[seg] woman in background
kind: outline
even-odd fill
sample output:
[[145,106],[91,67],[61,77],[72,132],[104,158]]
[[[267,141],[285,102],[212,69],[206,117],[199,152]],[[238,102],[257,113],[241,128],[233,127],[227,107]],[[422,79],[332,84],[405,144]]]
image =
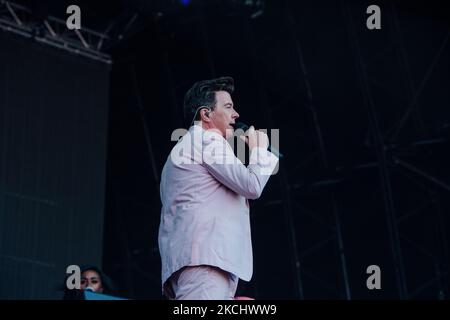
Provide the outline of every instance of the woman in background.
[[111,295],[115,295],[116,291],[115,287],[111,279],[98,268],[98,267],[90,265],[86,265],[84,266],[80,266],[81,273],[80,286],[80,290],[74,289],[68,289],[64,281],[64,293],[63,300],[84,300],[84,296],[83,293],[85,290],[89,290],[93,292]]

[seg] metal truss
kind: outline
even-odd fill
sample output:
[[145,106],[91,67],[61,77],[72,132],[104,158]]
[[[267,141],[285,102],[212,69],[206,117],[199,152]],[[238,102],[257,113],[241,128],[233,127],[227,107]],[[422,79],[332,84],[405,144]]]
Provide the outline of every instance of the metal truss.
[[[379,172],[383,195],[385,211],[389,230],[391,250],[396,274],[397,288],[400,299],[416,299],[426,289],[433,285],[437,288],[434,298],[443,299],[449,294],[448,281],[449,264],[447,238],[440,201],[439,190],[450,191],[450,184],[411,163],[404,158],[412,159],[421,153],[420,147],[447,143],[449,139],[442,137],[430,136],[422,120],[419,98],[425,85],[429,80],[449,40],[450,31],[445,37],[439,49],[434,56],[427,70],[418,87],[413,84],[407,52],[404,46],[396,7],[391,0],[390,7],[383,11],[390,24],[391,43],[382,48],[371,57],[364,57],[361,51],[361,47],[351,16],[350,5],[346,2],[343,9],[346,14],[346,20],[362,91],[370,123],[369,134],[373,141],[373,148],[377,155]],[[404,112],[396,123],[385,132],[381,131],[381,122],[380,117],[376,110],[373,95],[373,86],[383,87],[373,74],[368,71],[370,65],[382,59],[395,60],[403,67],[403,79],[408,90],[408,98],[409,104],[405,106]],[[421,190],[423,196],[421,205],[411,210],[403,210],[396,197],[398,191],[393,186],[392,177],[398,175],[405,177]],[[425,214],[434,221],[436,228],[432,233],[428,232],[427,236],[435,239],[431,248],[418,240],[403,227],[404,223],[413,217]],[[411,285],[411,278],[407,277],[408,265],[403,262],[413,255],[410,251],[405,250],[407,246],[414,249],[414,254],[426,261],[429,269],[434,269],[434,274],[420,273],[416,277],[422,276],[421,283],[415,286]],[[402,142],[399,136],[401,131],[406,131],[407,122],[412,122],[414,135],[421,140],[410,142]],[[435,213],[430,215],[430,210]]]
[[[44,20],[36,18],[33,14],[30,9],[22,5],[17,4],[12,1],[0,0],[0,29],[11,32],[47,45],[95,60],[109,64],[113,63],[111,55],[106,52],[110,49],[145,27],[148,19],[144,17],[136,12],[130,14],[125,12],[114,18],[104,31],[97,31],[84,27],[78,30],[69,30],[66,25],[66,21],[60,19],[52,16],[47,16]],[[250,18],[255,19],[264,14],[265,0],[231,0],[226,6],[226,10],[231,14],[249,14]],[[172,3],[153,8],[151,12],[146,12],[160,18],[175,11],[181,11],[183,6],[177,6]],[[203,2],[192,2],[193,5],[200,4],[202,6]]]
[[49,16],[42,20],[38,20],[29,9],[21,5],[16,4],[10,1],[1,0],[0,5],[0,28],[5,31],[14,33],[24,37],[33,39],[38,42],[79,55],[103,62],[108,64],[112,63],[111,56],[101,51],[103,43],[109,39],[108,35],[83,27],[79,30],[69,30],[66,25],[66,22],[55,17]]
[[24,37],[29,38],[41,43],[82,56],[108,64],[112,64],[112,57],[107,51],[128,38],[140,30],[145,27],[145,19],[135,12],[131,13],[125,12],[114,18],[104,31],[96,31],[82,26],[82,29],[69,30],[66,25],[65,21],[53,16],[47,16],[44,20],[36,18],[28,8],[10,1],[0,0],[0,29],[17,34]]

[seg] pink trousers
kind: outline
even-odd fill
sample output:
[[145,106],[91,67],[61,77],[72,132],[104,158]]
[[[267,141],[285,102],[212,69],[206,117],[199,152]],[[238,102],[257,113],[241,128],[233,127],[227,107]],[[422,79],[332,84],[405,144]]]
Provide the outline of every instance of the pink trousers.
[[233,300],[235,295],[238,283],[238,277],[217,267],[203,265],[199,266],[190,266],[182,268],[171,276],[166,282],[164,286],[164,292],[167,297],[172,300]]

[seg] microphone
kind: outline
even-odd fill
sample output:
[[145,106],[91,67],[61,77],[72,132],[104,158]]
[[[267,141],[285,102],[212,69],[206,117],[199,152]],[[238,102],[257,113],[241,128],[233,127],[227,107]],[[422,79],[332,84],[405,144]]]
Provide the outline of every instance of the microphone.
[[95,290],[91,287],[89,286],[85,288],[85,291],[95,292]]
[[[237,130],[238,129],[242,129],[245,133],[249,128],[250,127],[246,124],[242,122],[236,122],[235,126]],[[274,154],[280,159],[284,157],[284,155],[280,153],[277,149],[273,147],[269,144],[268,149],[268,150]]]

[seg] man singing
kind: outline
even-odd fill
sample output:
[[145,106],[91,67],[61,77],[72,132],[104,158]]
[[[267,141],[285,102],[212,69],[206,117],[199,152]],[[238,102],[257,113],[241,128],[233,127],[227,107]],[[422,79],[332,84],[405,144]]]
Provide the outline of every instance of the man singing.
[[227,139],[233,136],[233,127],[239,115],[235,109],[231,96],[234,90],[234,81],[230,76],[216,79],[200,81],[194,84],[187,92],[184,99],[184,110],[186,118],[192,120],[190,129],[174,147],[164,166],[161,177],[160,192],[162,206],[158,240],[162,263],[162,284],[164,294],[170,299],[207,300],[233,300],[237,288],[238,280],[250,281],[253,270],[253,263],[248,199],[258,199],[278,162],[278,158],[267,150],[269,142],[267,135],[251,126],[245,138],[250,151],[249,165],[246,167],[235,155]]

